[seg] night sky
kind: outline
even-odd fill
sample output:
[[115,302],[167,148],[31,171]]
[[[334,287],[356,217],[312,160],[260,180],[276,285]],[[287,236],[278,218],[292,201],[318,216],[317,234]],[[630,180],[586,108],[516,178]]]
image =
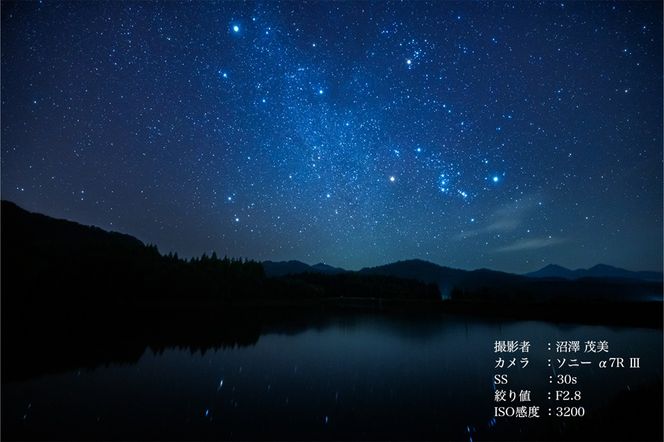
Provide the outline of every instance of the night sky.
[[603,263],[641,270],[662,268],[662,3],[588,2],[502,3],[406,2],[238,3],[2,2],[2,196],[27,209],[126,233],[186,257],[214,250],[220,255],[276,260],[297,259],[354,269],[417,257],[448,266],[526,272],[552,262],[574,268]]

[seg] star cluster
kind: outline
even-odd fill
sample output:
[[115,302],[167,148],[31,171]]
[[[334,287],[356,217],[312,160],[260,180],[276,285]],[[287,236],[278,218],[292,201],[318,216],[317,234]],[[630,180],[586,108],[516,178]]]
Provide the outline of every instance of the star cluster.
[[576,268],[602,262],[637,269],[657,269],[662,267],[662,10],[656,2],[574,3],[367,2],[263,3],[7,2],[2,4],[2,194],[28,209],[128,233],[186,257],[208,251],[257,259],[321,261],[351,269],[414,257],[462,268],[487,267],[511,271],[529,271],[551,262]]

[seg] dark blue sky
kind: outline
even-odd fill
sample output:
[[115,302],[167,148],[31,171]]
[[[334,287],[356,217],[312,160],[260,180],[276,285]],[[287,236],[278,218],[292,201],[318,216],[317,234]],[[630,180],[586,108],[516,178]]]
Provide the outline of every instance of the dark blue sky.
[[374,3],[364,2],[280,3],[2,2],[2,197],[31,210],[131,234],[186,257],[208,251],[258,259],[297,259],[354,268],[416,257],[455,267],[528,272],[549,263],[581,268],[601,262],[636,269],[662,268],[662,8],[659,2]]

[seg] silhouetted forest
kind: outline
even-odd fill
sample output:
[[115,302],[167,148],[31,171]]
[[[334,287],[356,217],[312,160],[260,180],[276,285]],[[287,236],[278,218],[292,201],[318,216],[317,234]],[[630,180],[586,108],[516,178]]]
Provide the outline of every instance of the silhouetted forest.
[[266,278],[261,263],[245,259],[219,258],[214,252],[209,256],[204,254],[199,258],[183,259],[174,254],[161,255],[155,245],[146,245],[130,236],[28,212],[9,202],[2,201],[2,287],[5,301],[10,307],[15,304],[86,307],[93,310],[106,309],[117,306],[158,308],[204,306],[216,303],[239,302],[258,299],[319,298],[345,296],[383,298],[439,299],[435,285],[386,276],[332,275],[291,275],[281,278]]
[[[2,381],[83,366],[93,367],[103,362],[136,360],[149,344],[157,349],[177,345],[203,349],[229,345],[248,345],[254,343],[267,324],[282,323],[296,314],[307,320],[318,310],[310,305],[341,297],[365,298],[370,304],[374,298],[440,300],[436,285],[386,276],[300,274],[274,278],[266,278],[261,263],[243,259],[220,258],[214,253],[191,259],[183,259],[174,254],[161,255],[155,246],[147,245],[133,237],[25,211],[12,203],[3,201],[1,209],[2,233]],[[305,303],[305,311],[291,303]],[[287,307],[281,305],[284,300],[292,304]]]

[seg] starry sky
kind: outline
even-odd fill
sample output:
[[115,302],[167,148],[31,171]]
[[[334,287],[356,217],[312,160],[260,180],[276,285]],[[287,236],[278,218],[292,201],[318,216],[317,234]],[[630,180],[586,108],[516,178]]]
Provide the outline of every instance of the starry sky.
[[513,3],[427,2],[222,2],[47,2],[2,2],[1,99],[2,196],[30,210],[130,234],[185,257],[215,250],[218,254],[264,260],[298,259],[355,269],[415,257],[454,267],[526,272],[554,263],[574,268],[606,263],[631,269],[657,270],[662,268],[662,13],[660,2],[517,2]]

